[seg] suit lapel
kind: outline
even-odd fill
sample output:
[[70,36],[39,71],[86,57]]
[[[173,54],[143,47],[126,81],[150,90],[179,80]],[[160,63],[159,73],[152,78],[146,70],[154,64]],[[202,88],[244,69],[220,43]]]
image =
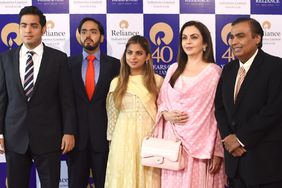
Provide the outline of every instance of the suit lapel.
[[240,103],[240,102],[247,91],[250,87],[250,86],[253,82],[255,79],[255,77],[260,65],[263,58],[262,55],[262,51],[259,51],[254,60],[249,70],[246,75],[246,76],[242,84],[236,99],[235,108],[237,108]]
[[88,101],[88,97],[86,91],[85,85],[83,81],[81,72],[82,66],[82,62],[83,58],[81,54],[80,56],[77,56],[74,61],[73,70],[74,77],[76,84],[73,84],[75,85],[73,86],[78,88],[75,90],[79,91],[80,95],[87,101]]
[[101,91],[102,83],[103,78],[106,76],[106,66],[105,68],[106,64],[106,60],[105,56],[101,53],[100,58],[100,70],[99,77],[97,83],[95,87],[95,90],[93,98],[94,101],[96,97],[97,98],[98,95],[99,97],[99,91]]
[[48,61],[49,62],[53,61],[50,59],[53,58],[51,54],[50,54],[48,49],[44,44],[44,48],[42,56],[41,63],[39,69],[39,70],[36,81],[34,85],[33,93],[30,99],[30,101],[31,101],[34,95],[35,95],[40,83],[42,80],[43,79],[47,77],[48,76],[45,76],[48,70],[49,65]]
[[228,79],[227,82],[226,87],[227,87],[225,91],[227,92],[227,94],[226,96],[228,97],[227,101],[228,105],[232,110],[233,112],[234,110],[234,89],[236,80],[237,72],[239,68],[239,62],[237,61],[235,61],[232,66],[233,67],[230,67],[228,72],[226,73],[227,75],[226,79]]
[[17,80],[18,85],[20,88],[21,93],[24,98],[25,98],[24,89],[21,81],[19,69],[19,55],[21,47],[20,45],[14,52],[13,56],[11,57],[13,58],[12,61],[14,64],[14,70]]

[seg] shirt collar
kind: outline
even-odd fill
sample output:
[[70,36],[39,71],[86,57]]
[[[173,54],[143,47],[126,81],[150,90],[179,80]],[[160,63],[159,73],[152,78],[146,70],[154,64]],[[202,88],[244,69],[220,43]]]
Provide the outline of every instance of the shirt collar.
[[42,42],[38,45],[38,46],[33,49],[29,50],[31,49],[25,48],[27,47],[23,44],[21,48],[22,54],[25,55],[26,55],[28,51],[31,51],[36,52],[34,53],[40,56],[42,56],[43,52],[43,50],[44,46]]
[[[96,51],[93,55],[94,55],[96,60],[100,61],[100,56],[101,52],[100,49]],[[89,54],[85,51],[83,50],[82,54],[83,56],[83,60],[85,60]]]
[[248,70],[249,69],[253,62],[256,55],[257,55],[258,51],[258,48],[254,54],[253,54],[251,58],[248,59],[250,60],[248,60],[244,63],[243,63],[240,61],[239,60],[240,67],[244,66],[242,67],[246,70]]

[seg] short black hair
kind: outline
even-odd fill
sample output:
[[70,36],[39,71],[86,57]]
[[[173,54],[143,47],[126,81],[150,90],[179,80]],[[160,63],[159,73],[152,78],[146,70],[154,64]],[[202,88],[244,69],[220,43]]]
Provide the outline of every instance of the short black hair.
[[81,33],[81,28],[83,24],[87,21],[91,21],[97,24],[98,25],[99,33],[100,31],[101,35],[104,35],[104,29],[101,23],[97,20],[93,18],[89,17],[86,17],[82,19],[79,24],[78,28],[78,32]]
[[19,23],[21,20],[22,16],[27,15],[35,15],[39,16],[40,20],[40,24],[43,28],[46,24],[46,18],[43,14],[43,13],[38,7],[34,6],[26,6],[20,10],[19,17]]
[[242,17],[238,18],[234,21],[232,22],[232,26],[236,25],[236,24],[244,22],[248,22],[250,24],[253,37],[256,35],[257,35],[261,36],[261,40],[259,44],[256,46],[260,49],[262,46],[262,42],[264,34],[264,32],[259,22],[256,20],[252,18],[246,17]]

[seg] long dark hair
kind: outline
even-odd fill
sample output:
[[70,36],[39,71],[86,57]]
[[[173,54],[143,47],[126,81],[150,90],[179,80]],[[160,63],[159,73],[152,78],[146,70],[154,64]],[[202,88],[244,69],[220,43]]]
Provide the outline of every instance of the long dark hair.
[[203,60],[208,63],[213,63],[215,62],[214,58],[212,41],[210,33],[208,29],[203,23],[196,21],[187,21],[182,27],[180,31],[179,40],[178,59],[178,66],[176,70],[171,77],[169,82],[173,88],[175,83],[178,78],[183,72],[187,63],[188,57],[184,50],[182,46],[182,38],[183,32],[185,28],[191,26],[195,26],[200,32],[203,38],[203,43],[207,45],[206,49],[203,53]]

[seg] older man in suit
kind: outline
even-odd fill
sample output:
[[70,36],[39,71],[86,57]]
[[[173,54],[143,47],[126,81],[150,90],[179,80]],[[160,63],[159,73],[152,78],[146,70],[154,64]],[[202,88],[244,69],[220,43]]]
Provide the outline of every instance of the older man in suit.
[[282,187],[282,152],[281,148],[282,142],[282,59],[268,54],[261,50],[262,45],[263,31],[259,23],[255,19],[243,17],[233,21],[230,38],[232,51],[238,59],[229,63],[224,66],[222,74],[217,90],[215,102],[216,110],[215,110],[219,128],[225,148],[225,158],[226,172],[229,178],[229,184],[230,188],[275,188]]
[[111,80],[118,75],[120,65],[119,60],[101,53],[100,45],[104,40],[104,30],[100,22],[92,18],[87,17],[82,19],[78,27],[78,30],[80,34],[80,41],[83,48],[82,54],[68,58],[71,65],[73,85],[74,85],[75,93],[76,107],[78,119],[78,133],[76,136],[76,147],[69,155],[68,159],[69,175],[69,188],[86,188],[88,183],[90,169],[92,171],[94,182],[96,188],[104,188],[105,175],[109,146],[106,138],[107,124],[106,99]]
[[19,47],[1,54],[0,59],[0,147],[1,153],[5,152],[7,164],[7,168],[8,184],[9,188],[28,188],[30,172],[33,160],[37,169],[42,187],[47,188],[54,188],[59,186],[60,170],[60,159],[61,153],[65,153],[69,151],[74,147],[75,119],[74,99],[72,90],[71,77],[67,61],[67,55],[60,51],[45,46],[42,42],[42,36],[46,30],[46,19],[42,12],[36,7],[32,6],[22,8],[19,15],[20,21],[19,29],[23,44]]

